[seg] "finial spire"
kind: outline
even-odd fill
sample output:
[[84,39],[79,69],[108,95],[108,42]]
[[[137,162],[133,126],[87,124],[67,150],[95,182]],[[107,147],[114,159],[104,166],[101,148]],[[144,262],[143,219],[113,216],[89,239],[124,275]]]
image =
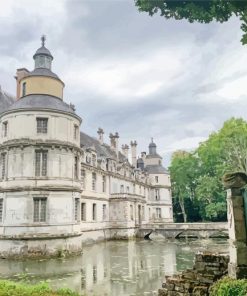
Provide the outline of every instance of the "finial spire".
[[151,137],[151,143],[153,143],[153,137]]
[[45,45],[46,36],[44,35],[43,34],[41,38],[42,44],[43,48]]

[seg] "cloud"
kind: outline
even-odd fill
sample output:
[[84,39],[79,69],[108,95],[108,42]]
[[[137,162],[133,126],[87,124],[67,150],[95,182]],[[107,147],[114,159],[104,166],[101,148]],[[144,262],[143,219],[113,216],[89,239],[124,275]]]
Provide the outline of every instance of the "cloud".
[[47,46],[54,56],[53,69],[66,83],[65,94],[66,101],[76,103],[77,112],[83,119],[82,129],[95,137],[98,126],[105,128],[106,136],[110,132],[119,131],[121,144],[137,139],[139,152],[147,149],[151,136],[155,139],[160,153],[164,156],[166,164],[172,152],[177,149],[193,149],[213,131],[221,127],[224,121],[233,116],[241,116],[246,118],[246,72],[247,52],[240,42],[241,34],[239,21],[235,18],[224,24],[215,23],[207,24],[191,24],[185,21],[166,20],[158,15],[151,17],[144,13],[139,13],[132,0],[117,1],[89,0],[85,1],[67,0],[40,1],[38,6],[33,0],[8,1],[0,0],[0,24],[1,28],[0,35],[0,85],[9,92],[15,93],[15,82],[13,78],[16,68],[22,67],[33,68],[32,56],[40,44],[40,35],[47,34]]

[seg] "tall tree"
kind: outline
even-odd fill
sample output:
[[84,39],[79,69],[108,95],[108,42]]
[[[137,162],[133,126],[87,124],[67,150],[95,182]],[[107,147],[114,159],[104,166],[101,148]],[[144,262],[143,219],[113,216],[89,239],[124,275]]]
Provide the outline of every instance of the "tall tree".
[[[200,144],[198,148],[192,153],[181,151],[174,153],[172,159],[170,168],[172,184],[172,188],[175,205],[174,212],[181,211],[183,216],[183,221],[194,221],[200,216],[201,220],[206,221],[226,221],[226,195],[221,181],[224,173],[238,171],[247,173],[247,122],[242,119],[232,118],[225,122],[222,128],[217,132],[212,133],[207,140]],[[174,216],[179,220],[179,215]]]
[[178,0],[134,0],[136,5],[141,12],[147,12],[151,16],[157,13],[160,13],[160,15],[168,19],[173,18],[177,20],[186,19],[190,22],[208,23],[212,21],[224,22],[228,21],[230,17],[234,15],[240,18],[242,23],[241,28],[243,32],[243,35],[241,40],[243,44],[247,44],[247,1],[245,0]]
[[187,222],[188,215],[188,211],[186,211],[186,204],[190,201],[194,200],[195,196],[196,183],[197,179],[197,167],[198,169],[197,159],[191,153],[184,151],[177,151],[173,154],[170,169],[172,184],[172,190],[175,201],[178,201],[182,214],[183,218],[183,222]]

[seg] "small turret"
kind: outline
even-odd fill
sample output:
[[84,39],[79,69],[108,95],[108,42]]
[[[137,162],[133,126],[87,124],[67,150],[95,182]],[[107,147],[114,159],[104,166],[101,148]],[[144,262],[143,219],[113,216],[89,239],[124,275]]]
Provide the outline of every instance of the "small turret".
[[41,37],[42,45],[36,52],[33,57],[33,58],[35,62],[35,69],[40,68],[45,68],[51,70],[51,68],[53,57],[50,52],[45,46],[45,42],[46,38],[44,35]]
[[149,145],[149,153],[150,155],[154,155],[157,154],[156,150],[157,146],[156,145],[153,141],[153,138],[151,138],[151,143]]

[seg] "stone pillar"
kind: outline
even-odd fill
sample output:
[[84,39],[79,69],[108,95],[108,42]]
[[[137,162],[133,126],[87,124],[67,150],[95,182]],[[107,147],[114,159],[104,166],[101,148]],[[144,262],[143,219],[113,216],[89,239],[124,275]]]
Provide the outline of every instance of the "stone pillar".
[[230,250],[230,261],[228,267],[228,272],[230,277],[238,279],[247,278],[247,233],[245,217],[244,210],[244,202],[243,189],[235,188],[231,188],[227,190],[228,221],[229,232]]

